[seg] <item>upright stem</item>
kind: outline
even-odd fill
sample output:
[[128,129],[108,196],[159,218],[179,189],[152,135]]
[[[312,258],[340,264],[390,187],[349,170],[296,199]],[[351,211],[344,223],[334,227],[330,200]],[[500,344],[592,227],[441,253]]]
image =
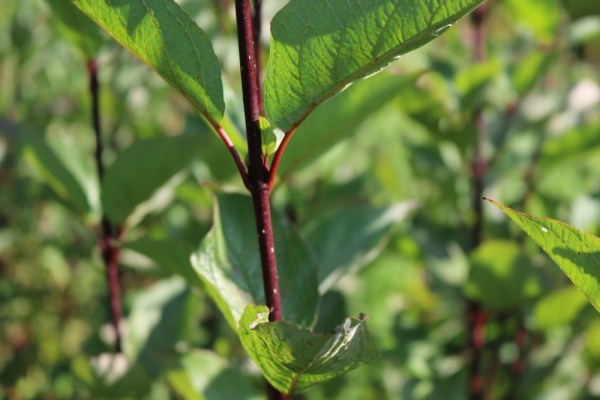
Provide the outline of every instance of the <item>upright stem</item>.
[[[103,214],[101,222],[101,236],[98,241],[98,245],[102,255],[103,260],[107,269],[107,278],[109,290],[109,306],[116,337],[115,350],[120,353],[122,349],[121,324],[122,318],[121,292],[118,269],[120,254],[120,248],[115,245],[115,241],[119,239],[121,233],[119,228],[115,228]],[[95,154],[96,165],[99,181],[102,182],[105,170],[103,160],[103,144],[101,134],[99,97],[98,62],[94,59],[87,62],[87,67],[89,78],[89,89],[91,98],[92,110],[92,125],[94,130],[96,143]]]
[[[269,191],[269,172],[262,157],[261,133],[259,124],[260,112],[259,87],[258,83],[253,40],[253,22],[250,4],[250,0],[236,0],[235,3],[243,97],[247,140],[248,144],[250,189],[253,199],[265,294],[266,304],[270,311],[269,316],[270,321],[281,321],[281,309],[273,234],[271,218]],[[268,386],[268,395],[270,400],[285,399],[285,395]]]
[[[484,381],[482,373],[486,332],[486,324],[487,316],[485,311],[477,301],[468,301],[467,308],[470,338],[469,343],[471,347],[472,358],[469,367],[469,400],[482,400],[484,393]],[[474,160],[472,165],[473,183],[473,205],[475,213],[475,223],[473,229],[472,246],[474,250],[483,242],[483,211],[481,198],[483,194],[485,176],[488,165],[483,153],[486,137],[485,124],[483,118],[482,111],[479,107],[474,114],[476,130],[476,138]],[[474,57],[476,62],[481,63],[485,58],[485,29],[483,24],[487,11],[487,4],[483,4],[473,12],[472,17],[474,28]]]

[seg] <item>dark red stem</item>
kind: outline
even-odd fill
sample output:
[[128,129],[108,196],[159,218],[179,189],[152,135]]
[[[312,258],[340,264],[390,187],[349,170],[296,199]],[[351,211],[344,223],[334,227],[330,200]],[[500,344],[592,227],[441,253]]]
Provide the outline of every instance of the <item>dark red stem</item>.
[[[266,304],[270,312],[269,317],[270,321],[281,321],[281,308],[277,274],[276,259],[271,218],[269,191],[268,185],[269,179],[269,172],[262,157],[261,133],[259,124],[260,112],[259,92],[253,38],[253,22],[250,4],[250,0],[236,0],[235,4],[243,97],[247,140],[248,144],[250,189],[253,199],[261,262]],[[270,400],[285,399],[285,395],[270,387],[267,392]]]
[[[109,306],[116,337],[115,346],[115,350],[120,353],[122,349],[121,325],[122,317],[121,290],[119,276],[119,268],[120,248],[114,243],[118,240],[121,233],[119,228],[115,228],[103,214],[101,221],[101,236],[98,241],[100,251],[107,270],[107,278],[109,290]],[[94,59],[87,62],[87,67],[89,78],[89,90],[91,98],[92,108],[92,125],[94,130],[96,143],[95,154],[96,166],[99,182],[102,182],[105,170],[103,160],[103,145],[101,133],[99,97],[98,62]]]
[[[468,301],[467,308],[471,353],[471,359],[469,367],[469,400],[482,400],[484,396],[483,364],[486,334],[486,322],[487,316],[485,311],[477,301]],[[483,210],[481,198],[483,194],[485,177],[488,165],[483,153],[483,149],[486,139],[486,130],[481,108],[477,108],[474,113],[475,128],[477,133],[475,147],[474,158],[472,166],[473,186],[473,204],[475,215],[475,221],[473,229],[472,248],[476,248],[483,242]],[[480,63],[485,60],[485,33],[484,22],[487,12],[487,4],[483,4],[474,11],[471,17],[474,28],[474,57],[476,62]]]

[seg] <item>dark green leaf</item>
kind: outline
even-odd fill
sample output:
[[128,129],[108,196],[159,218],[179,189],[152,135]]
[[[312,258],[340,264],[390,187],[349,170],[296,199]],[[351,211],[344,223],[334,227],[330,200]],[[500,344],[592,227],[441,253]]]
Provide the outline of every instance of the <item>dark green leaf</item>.
[[146,63],[179,91],[207,118],[218,123],[222,119],[224,112],[223,90],[219,63],[209,39],[191,18],[174,0],[71,0],[81,9],[120,43]]
[[47,183],[56,193],[60,197],[66,201],[70,202],[81,212],[87,214],[99,209],[98,183],[92,167],[85,157],[74,144],[55,140],[48,143],[38,136],[31,132],[22,132],[21,138],[25,158],[40,172]]
[[287,132],[303,120],[318,105],[339,92],[353,82],[378,72],[400,56],[426,44],[441,34],[451,25],[477,7],[484,0],[448,0],[443,2],[418,0],[320,1],[291,0],[274,18],[271,25],[272,44],[265,84],[265,105],[269,116],[276,126]]
[[285,322],[268,322],[268,307],[250,305],[246,308],[240,321],[239,334],[243,345],[250,356],[259,367],[268,381],[277,389],[290,397],[311,387],[327,381],[377,359],[379,354],[370,336],[365,323],[368,317],[363,314],[358,318],[348,318],[331,333],[314,333]]
[[117,158],[107,170],[102,185],[102,203],[105,212],[111,221],[116,224],[121,224],[130,216],[139,205],[148,200],[175,175],[188,165],[199,154],[201,141],[197,136],[189,135],[183,135],[175,137],[159,137],[137,142],[124,151],[118,154]]
[[404,218],[409,211],[415,206],[414,202],[406,202],[391,207],[379,208],[368,206],[357,206],[343,207],[318,219],[303,230],[304,234],[315,253],[320,267],[319,272],[319,290],[322,295],[345,274],[355,272],[375,259],[383,249],[388,240],[392,226]]
[[[199,249],[192,258],[192,263],[196,271],[205,283],[206,291],[216,303],[232,327],[237,330],[238,322],[246,306],[251,303],[265,303],[261,265],[252,203],[249,197],[231,194],[221,194],[215,197],[214,225],[202,242]],[[282,313],[285,320],[308,329],[315,321],[319,298],[316,263],[307,245],[294,226],[279,213],[273,211],[272,216],[279,281],[282,300]]]

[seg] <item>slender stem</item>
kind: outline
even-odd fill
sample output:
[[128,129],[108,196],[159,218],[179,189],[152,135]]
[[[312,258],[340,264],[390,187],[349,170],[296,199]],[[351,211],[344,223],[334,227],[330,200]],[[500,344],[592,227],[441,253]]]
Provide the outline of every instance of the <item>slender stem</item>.
[[[261,260],[262,271],[266,302],[270,312],[269,317],[270,321],[281,321],[281,308],[277,274],[276,260],[272,226],[268,183],[269,179],[269,172],[265,165],[262,155],[261,133],[259,123],[260,113],[258,84],[253,41],[253,23],[250,5],[250,0],[236,0],[235,3],[243,97],[247,140],[248,144],[250,190],[252,194]],[[285,395],[270,387],[267,392],[270,400],[285,399]]]
[[209,120],[209,121],[215,130],[226,146],[235,162],[236,166],[241,177],[245,187],[250,191],[250,183],[248,177],[248,173],[240,156],[235,147],[233,143],[224,129],[213,120]]
[[282,156],[288,143],[295,132],[297,127],[293,127],[291,130],[286,133],[283,139],[274,156],[271,166],[268,187],[270,192],[273,188],[275,183],[276,173]]
[[[471,350],[472,356],[469,367],[469,400],[483,400],[485,386],[482,371],[483,367],[486,332],[486,324],[487,316],[485,311],[479,303],[474,301],[468,301],[467,306]],[[477,108],[474,114],[474,120],[477,134],[475,148],[474,160],[472,165],[473,183],[473,206],[475,213],[475,223],[473,229],[472,246],[474,250],[483,242],[483,209],[481,200],[483,193],[485,176],[488,166],[483,153],[483,148],[486,141],[486,130],[481,108]],[[472,13],[472,20],[474,27],[474,57],[476,62],[480,63],[485,60],[485,28],[483,23],[487,13],[487,5],[483,4]]]
[[[122,317],[121,292],[118,267],[119,266],[120,248],[115,244],[115,240],[118,240],[121,234],[120,228],[115,228],[103,214],[101,221],[101,227],[102,231],[101,236],[97,242],[107,269],[107,278],[109,290],[109,306],[116,337],[115,346],[115,350],[120,353],[122,349],[121,325]],[[96,143],[95,154],[96,165],[99,181],[102,182],[105,170],[103,160],[103,144],[101,134],[99,98],[98,62],[94,59],[87,62],[87,67],[89,78],[89,90],[91,98],[92,110],[92,125],[94,130]]]

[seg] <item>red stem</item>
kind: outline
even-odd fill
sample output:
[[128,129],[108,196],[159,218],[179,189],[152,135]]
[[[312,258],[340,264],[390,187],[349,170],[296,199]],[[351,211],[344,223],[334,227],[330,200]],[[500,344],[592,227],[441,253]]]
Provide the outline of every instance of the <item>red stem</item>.
[[[115,239],[118,240],[121,234],[121,229],[113,226],[107,218],[103,215],[101,221],[101,226],[102,230],[101,237],[98,242],[102,257],[107,269],[107,278],[109,290],[109,306],[116,337],[115,346],[115,351],[120,353],[122,349],[121,323],[122,319],[121,290],[119,276],[119,267],[120,249],[115,243]],[[96,165],[99,181],[102,182],[105,170],[102,156],[103,152],[103,144],[101,134],[99,95],[98,62],[94,59],[87,62],[87,67],[89,78],[89,90],[91,98],[92,108],[92,125],[94,130],[96,143],[95,154]]]
[[274,156],[271,166],[268,187],[270,192],[273,188],[275,183],[276,173],[282,156],[288,143],[295,132],[297,128],[296,126],[289,131],[285,134],[283,139]]
[[[253,22],[249,0],[236,0],[235,4],[242,85],[247,140],[248,144],[250,189],[253,199],[261,262],[266,304],[270,312],[269,321],[281,321],[281,308],[277,274],[276,260],[272,226],[268,184],[269,178],[269,170],[265,167],[262,155],[261,133],[259,123],[260,114],[258,81],[255,60],[253,37]],[[285,399],[285,395],[270,387],[267,392],[270,400]]]

